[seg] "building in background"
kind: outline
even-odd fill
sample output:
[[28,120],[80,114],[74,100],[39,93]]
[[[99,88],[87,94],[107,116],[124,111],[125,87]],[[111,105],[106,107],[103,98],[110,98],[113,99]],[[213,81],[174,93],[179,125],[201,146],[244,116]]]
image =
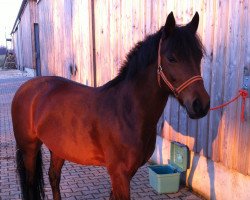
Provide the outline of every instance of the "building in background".
[[19,11],[12,30],[11,34],[12,34],[14,50],[16,58],[17,69],[24,70],[31,74],[36,75],[34,74],[39,74],[39,60],[36,58],[39,58],[39,53],[38,55],[35,46],[35,25],[37,21],[37,2],[34,0],[23,0]]

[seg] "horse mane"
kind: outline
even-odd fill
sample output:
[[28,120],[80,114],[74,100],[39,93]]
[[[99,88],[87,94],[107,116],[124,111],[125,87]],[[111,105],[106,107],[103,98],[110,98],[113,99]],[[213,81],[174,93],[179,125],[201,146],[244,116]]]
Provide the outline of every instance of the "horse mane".
[[[137,43],[131,51],[127,54],[126,58],[121,67],[118,74],[115,78],[103,85],[103,89],[107,89],[112,87],[116,85],[120,82],[126,79],[130,80],[134,78],[138,72],[140,70],[154,63],[157,59],[158,53],[158,49],[159,41],[162,35],[163,26],[162,28],[155,33],[147,36],[144,40]],[[183,26],[183,27],[180,26],[175,28],[174,33],[169,37],[168,44],[169,50],[178,56],[179,59],[184,60],[189,60],[192,55],[195,59],[203,56],[205,52],[205,49],[200,40],[199,36],[196,33],[195,36]]]

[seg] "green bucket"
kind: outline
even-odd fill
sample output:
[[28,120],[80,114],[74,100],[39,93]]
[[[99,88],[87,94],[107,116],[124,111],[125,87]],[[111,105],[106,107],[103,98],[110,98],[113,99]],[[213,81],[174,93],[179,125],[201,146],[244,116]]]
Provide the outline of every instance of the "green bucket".
[[171,142],[171,155],[170,160],[168,165],[154,165],[148,166],[149,172],[149,177],[150,185],[159,193],[173,193],[178,192],[180,183],[180,176],[182,172],[186,171],[188,163],[188,148],[184,145],[177,142]]

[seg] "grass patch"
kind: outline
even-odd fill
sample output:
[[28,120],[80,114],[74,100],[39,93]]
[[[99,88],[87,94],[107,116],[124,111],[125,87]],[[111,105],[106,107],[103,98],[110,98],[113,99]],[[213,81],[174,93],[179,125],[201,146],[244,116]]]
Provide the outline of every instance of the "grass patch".
[[5,55],[0,55],[0,67],[3,67],[4,63],[4,61]]

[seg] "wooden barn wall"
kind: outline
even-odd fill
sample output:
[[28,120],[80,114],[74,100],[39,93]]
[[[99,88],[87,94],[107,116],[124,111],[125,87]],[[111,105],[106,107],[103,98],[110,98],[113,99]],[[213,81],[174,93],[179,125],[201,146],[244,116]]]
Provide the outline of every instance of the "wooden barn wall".
[[[211,106],[215,106],[227,101],[237,95],[239,90],[242,86],[244,65],[250,69],[250,27],[249,29],[250,18],[249,11],[250,1],[162,1],[143,1],[121,0],[106,1],[96,0],[94,10],[95,30],[97,85],[101,85],[114,77],[117,73],[127,53],[138,41],[142,40],[145,36],[158,30],[165,22],[167,14],[173,11],[178,24],[185,24],[191,20],[195,12],[198,11],[200,15],[200,22],[198,32],[207,51],[207,54],[202,62],[202,74],[204,78],[205,86],[211,96]],[[244,123],[240,122],[240,115],[241,105],[240,101],[232,104],[223,110],[211,111],[209,115],[199,120],[193,120],[188,118],[186,112],[174,98],[170,98],[164,111],[162,119],[159,123],[163,128],[160,134],[165,138],[169,140],[175,140],[187,145],[190,149],[217,162],[221,162],[225,166],[231,169],[235,169],[244,174],[250,174],[250,107],[249,97],[247,100],[246,115],[247,119]]]
[[18,69],[22,66],[21,61],[21,56],[22,54],[20,46],[20,41],[21,43],[20,37],[19,39],[20,34],[18,34],[18,29],[15,34],[14,33],[12,38],[13,40],[13,47],[16,58],[16,64]]
[[[198,32],[207,50],[207,56],[203,59],[202,66],[202,74],[204,78],[205,85],[211,96],[211,106],[218,105],[236,96],[238,91],[242,86],[244,65],[249,68],[250,63],[249,56],[249,24],[250,20],[248,11],[249,1],[135,1],[95,1],[95,28],[97,79],[97,85],[101,85],[115,76],[126,54],[136,42],[143,39],[148,34],[155,32],[160,26],[164,25],[165,20],[168,13],[173,10],[176,20],[178,24],[184,24],[190,21],[196,10],[200,13],[200,22]],[[200,120],[192,120],[187,118],[185,110],[179,104],[175,99],[171,98],[168,103],[164,112],[164,116],[162,136],[170,140],[175,140],[188,145],[190,149],[217,162],[221,162],[227,167],[238,170],[245,174],[249,173],[250,165],[250,140],[249,97],[247,100],[247,106],[246,111],[247,119],[245,123],[240,123],[240,101],[231,105],[226,109],[210,112],[208,116]]]
[[32,42],[31,25],[32,27],[31,20],[31,16],[30,3],[34,3],[33,2],[29,2],[26,6],[23,13],[21,17],[20,23],[18,24],[17,31],[13,34],[15,35],[14,37],[18,38],[18,45],[16,45],[17,50],[14,51],[19,52],[20,52],[18,60],[19,63],[18,63],[21,67],[34,68],[33,61]]
[[[250,0],[227,1],[223,0],[199,1],[193,0],[189,1],[175,0],[171,1],[159,0],[112,0],[108,1],[96,0],[92,1],[88,0],[64,0],[60,1],[42,0],[38,2],[39,16],[42,70],[42,75],[57,75],[66,77],[88,85],[93,85],[95,73],[97,86],[101,85],[115,77],[126,55],[136,42],[144,39],[146,35],[153,33],[159,29],[165,22],[167,14],[173,11],[178,24],[185,24],[190,21],[197,10],[200,15],[200,21],[198,32],[207,51],[202,63],[202,74],[204,78],[205,87],[211,96],[211,107],[215,106],[227,101],[237,95],[238,91],[242,86],[244,66],[250,71]],[[193,151],[221,163],[228,168],[236,170],[244,174],[250,174],[250,103],[248,97],[246,104],[246,119],[243,124],[240,120],[241,101],[237,101],[226,108],[211,112],[201,120],[192,120],[188,118],[185,111],[174,98],[170,98],[164,111],[160,124],[163,128],[160,134],[166,139],[178,141],[185,144]],[[69,70],[70,65],[77,68],[76,76],[71,76]],[[94,74],[94,64],[96,64],[96,71]]]
[[[38,9],[39,15],[38,19],[39,23],[41,60],[42,75],[58,75],[89,85],[94,85],[93,79],[92,54],[92,38],[91,1],[80,0],[76,1],[66,0],[59,1],[43,0],[38,2]],[[70,66],[75,73],[72,76],[70,72]]]
[[31,41],[32,59],[32,64],[33,68],[36,68],[36,62],[35,45],[35,40],[34,27],[34,23],[37,23],[38,22],[37,18],[38,14],[37,16],[37,10],[36,1],[32,0],[28,2],[28,4],[30,12],[30,25],[31,39],[30,37]]

